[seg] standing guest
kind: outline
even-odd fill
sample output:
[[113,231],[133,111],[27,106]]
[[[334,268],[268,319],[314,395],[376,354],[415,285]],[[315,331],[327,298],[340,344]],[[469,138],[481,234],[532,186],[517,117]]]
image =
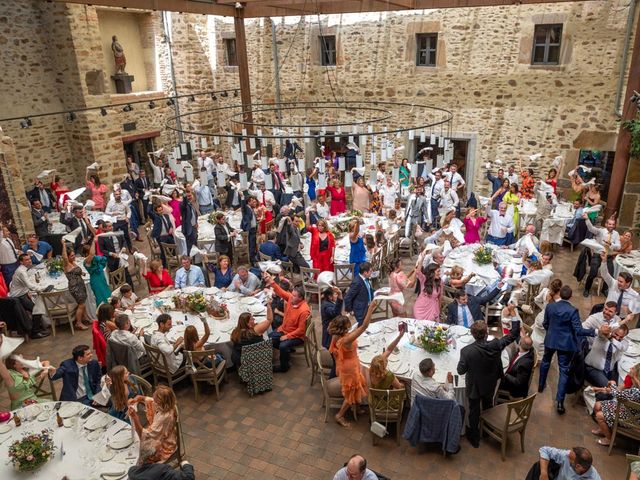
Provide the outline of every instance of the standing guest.
[[382,197],[382,204],[385,210],[390,210],[395,208],[395,203],[399,196],[399,190],[397,185],[395,184],[390,176],[387,176],[386,183],[382,184],[379,188],[379,192]]
[[237,273],[233,278],[231,284],[228,289],[231,292],[239,292],[246,296],[252,296],[260,290],[260,279],[255,274],[251,272],[244,265],[237,268]]
[[[583,218],[589,231],[594,235],[594,239],[604,250],[606,257],[606,261],[607,269],[610,274],[614,271],[613,264],[614,255],[611,254],[620,247],[620,238],[619,233],[615,230],[616,226],[616,221],[613,217],[608,219],[605,223],[605,227],[594,227],[587,215],[583,214]],[[597,254],[593,254],[588,275],[585,281],[583,297],[589,298],[593,281],[596,277],[602,262],[602,256]]]
[[124,242],[129,250],[132,251],[131,238],[129,234],[129,218],[131,214],[129,207],[123,200],[121,190],[114,190],[114,199],[109,201],[106,208],[105,213],[115,218],[117,220],[112,223],[114,231],[119,231],[123,232]]
[[416,277],[419,282],[421,287],[420,292],[414,304],[414,318],[418,320],[429,320],[438,322],[440,314],[440,302],[442,295],[443,289],[440,266],[436,264],[431,264],[426,267],[422,267],[424,254],[421,254],[416,265]]
[[163,266],[160,260],[152,260],[148,265],[148,270],[147,267],[147,262],[142,262],[141,274],[147,281],[149,292],[150,295],[154,295],[163,291],[171,287],[173,287],[174,283],[168,271]]
[[486,238],[487,243],[490,243],[501,246],[511,244],[513,239],[513,233],[515,228],[513,216],[506,215],[507,205],[504,201],[499,204],[498,210],[491,209],[490,204],[487,207],[487,217],[490,221],[489,229]]
[[10,409],[15,410],[29,404],[44,401],[42,398],[37,396],[37,381],[46,379],[49,369],[56,369],[50,366],[50,361],[41,361],[42,368],[40,372],[34,373],[30,373],[28,368],[21,363],[22,357],[11,355],[5,359],[0,361],[0,378],[6,386],[8,395],[11,402]]
[[525,480],[600,480],[601,478],[592,463],[593,459],[591,453],[585,447],[574,447],[570,450],[563,450],[548,446],[544,446],[539,449],[540,459],[531,468],[527,475]]
[[275,199],[273,195],[266,187],[264,183],[259,183],[259,191],[252,191],[252,194],[257,198],[258,202],[264,209],[264,217],[260,224],[260,233],[264,235],[267,231],[266,224],[271,221],[274,217],[274,209],[277,205]]
[[[560,300],[546,307],[543,326],[547,332],[544,343],[545,349],[541,365],[538,391],[543,393],[547,376],[553,356],[557,353],[560,373],[556,398],[556,409],[559,414],[565,414],[564,401],[568,380],[569,370],[574,353],[580,350],[577,336],[596,336],[597,329],[584,329],[580,322],[579,312],[569,301],[572,295],[572,288],[565,284],[560,290]],[[605,332],[609,333],[608,327],[601,327]]]
[[501,187],[494,192],[490,198],[489,205],[497,207],[503,200],[504,196],[509,192],[510,188],[510,182],[508,179],[504,179]]
[[490,170],[487,170],[486,178],[491,182],[492,188],[492,195],[502,187],[504,179],[504,170],[500,167],[497,172],[497,176],[492,175]]
[[213,266],[211,270],[214,275],[214,286],[219,289],[228,288],[231,284],[234,277],[234,272],[230,266],[231,262],[229,257],[225,255],[220,255],[218,258],[217,266]]
[[182,267],[176,271],[174,284],[175,288],[180,289],[191,286],[205,287],[205,282],[204,275],[200,267],[191,264],[191,258],[187,255],[183,255],[181,258],[181,263]]
[[511,182],[509,191],[503,197],[502,201],[507,204],[507,208],[512,207],[513,211],[513,223],[515,230],[514,234],[516,235],[519,231],[519,214],[518,205],[520,201],[521,195],[517,184]]
[[481,239],[480,236],[479,231],[482,225],[487,221],[487,217],[478,217],[478,208],[472,208],[468,210],[467,214],[463,220],[465,228],[464,240],[466,244],[480,243]]
[[323,348],[328,349],[331,342],[331,336],[328,331],[331,321],[341,314],[342,316],[343,304],[343,298],[341,290],[336,287],[328,287],[323,290],[322,295],[322,300],[320,309],[322,325],[322,339],[321,341]]
[[317,168],[307,168],[306,173],[305,183],[307,186],[307,195],[310,202],[316,201],[317,195],[316,190],[317,186],[316,181],[318,171]]
[[[616,280],[610,275],[607,268],[606,255],[603,251],[600,255],[601,259],[601,263],[599,271],[601,277],[608,286],[608,293],[605,302],[616,302],[616,314],[620,316],[625,316],[631,313],[638,313],[640,295],[636,290],[632,288],[633,278],[631,274],[623,271],[619,273]],[[594,306],[592,312],[600,310],[605,304]]]
[[444,187],[440,195],[438,213],[439,213],[439,217],[443,217],[448,212],[453,209],[457,212],[459,209],[459,198],[457,192],[452,188],[449,180],[444,180]]
[[106,202],[105,201],[105,195],[108,191],[108,187],[100,182],[100,177],[96,174],[92,174],[90,175],[87,169],[86,180],[86,187],[90,194],[91,198],[94,203],[94,210],[104,211]]
[[125,261],[121,262],[120,254],[124,250],[121,231],[116,234],[113,233],[113,226],[111,222],[104,222],[102,227],[103,233],[98,238],[98,246],[102,254],[107,256],[107,263],[109,271],[112,272],[116,271],[124,262],[125,274],[125,281],[131,285],[133,284],[128,268],[128,265]]
[[321,194],[319,190],[317,198],[317,201],[315,205],[315,212],[317,216],[322,219],[326,219],[333,215],[330,212],[330,206],[327,202],[325,192],[323,190]]
[[215,245],[215,250],[219,255],[223,255],[230,259],[233,258],[233,243],[237,235],[236,231],[230,226],[223,212],[217,212],[215,215],[216,224],[214,225]]
[[278,170],[278,166],[274,159],[270,161],[269,170],[268,174],[271,176],[272,186],[271,192],[273,195],[276,204],[280,205],[282,197],[285,191],[284,180],[281,174]]
[[93,398],[101,389],[101,368],[98,362],[92,359],[92,352],[89,346],[85,345],[80,345],[73,348],[72,354],[72,358],[63,361],[53,375],[50,375],[51,380],[63,379],[63,384],[59,399],[62,401],[74,401],[89,405],[93,404]]
[[405,211],[405,237],[410,239],[414,226],[423,226],[431,223],[430,207],[430,201],[424,195],[424,186],[416,186],[413,193],[409,197]]
[[[542,288],[534,300],[540,309],[534,321],[533,330],[531,334],[533,345],[538,355],[539,359],[541,359],[544,353],[544,341],[546,334],[546,330],[543,325],[545,312],[548,305],[560,300],[559,292],[563,284],[561,279],[553,279],[547,287]],[[588,328],[584,323],[583,327]]]
[[[160,188],[164,176],[163,169],[163,162],[162,158],[158,158],[150,162],[153,173],[153,185],[156,189]],[[151,153],[150,156],[151,158]]]
[[[157,243],[160,247],[161,243],[170,244],[175,244],[175,240],[173,235],[174,231],[174,225],[171,213],[172,211],[170,207],[160,203],[154,205],[152,209],[150,209],[149,214],[152,220],[153,224],[151,232],[151,236]],[[167,268],[167,260],[163,249],[160,248],[160,252],[162,264]]]
[[358,210],[364,213],[369,212],[369,208],[370,196],[371,192],[369,187],[366,185],[364,176],[358,176],[354,178],[354,182],[352,185],[352,210]]
[[257,261],[257,228],[260,221],[256,214],[258,207],[258,202],[256,198],[251,196],[241,198],[241,207],[242,217],[240,226],[241,230],[248,233],[248,243],[250,263],[255,264]]
[[449,169],[449,170],[446,174],[446,176],[449,181],[451,185],[452,190],[458,194],[459,197],[462,193],[461,190],[465,187],[466,183],[463,178],[457,170],[458,168],[455,163],[451,163]]
[[144,332],[142,328],[135,332],[132,332],[130,321],[128,315],[124,314],[118,314],[115,319],[116,330],[112,331],[109,340],[121,345],[125,345],[133,351],[138,359],[140,359],[146,355],[144,344],[141,338],[144,338]]
[[111,295],[111,291],[105,276],[105,269],[107,265],[107,257],[95,255],[95,242],[93,242],[89,245],[83,245],[83,256],[85,257],[83,263],[85,268],[89,274],[90,278],[90,286],[94,294],[97,306],[108,302]]
[[[527,199],[533,199],[534,195],[535,178],[533,169],[530,168],[521,172],[521,194],[522,198]],[[511,182],[512,184],[515,182]]]
[[[389,274],[389,284],[390,290],[389,295],[400,293],[404,296],[403,291],[407,288],[412,288],[415,284],[415,276],[416,270],[415,268],[410,272],[408,276],[402,271],[401,267],[402,263],[400,258],[392,261],[392,270]],[[399,301],[393,300],[389,302],[389,304],[394,316],[401,317],[407,317],[406,308],[403,301],[401,304]]]
[[262,164],[261,160],[256,160],[254,163],[251,174],[251,182],[256,186],[262,184],[264,184],[265,180],[265,171],[261,168],[261,164]]
[[275,261],[278,260],[286,262],[290,260],[285,256],[283,254],[280,247],[276,243],[277,236],[277,232],[273,231],[267,232],[267,241],[260,245],[259,252],[266,256],[270,257],[270,259]]
[[130,378],[128,369],[123,365],[117,365],[107,374],[110,382],[109,389],[111,393],[111,402],[108,413],[112,416],[127,423],[130,423],[127,415],[128,409],[128,403],[129,399],[133,399],[137,395],[139,388],[135,380]]
[[589,352],[585,359],[585,380],[592,385],[599,387],[604,387],[608,385],[610,381],[615,381],[618,377],[616,365],[620,359],[627,350],[629,346],[628,342],[625,338],[629,331],[627,325],[621,325],[611,331],[610,335],[604,335],[601,331],[595,339]]
[[555,168],[551,168],[553,169],[550,169],[544,182],[550,185],[551,185],[554,194],[556,194],[557,186],[557,171]]
[[[27,238],[27,243],[22,246],[22,253],[29,253],[31,257],[32,264],[36,265],[41,263],[47,259],[51,258],[53,251],[52,246],[48,243],[44,241],[39,241],[38,235],[34,234],[30,234]],[[34,254],[34,253],[43,256],[39,260]]]
[[515,171],[515,167],[512,165],[508,167],[508,172],[506,176],[506,178],[509,182],[510,183],[520,183],[519,176]]
[[176,187],[171,192],[170,196],[171,198],[168,203],[172,211],[173,223],[176,228],[182,226],[182,219],[181,212],[182,198],[180,197],[180,193]]
[[529,384],[534,367],[534,358],[533,343],[531,338],[527,336],[522,336],[518,343],[518,350],[511,360],[503,378],[500,384],[499,389],[508,391],[511,396],[515,398],[526,398],[529,394]]
[[311,233],[310,255],[312,260],[313,268],[322,271],[334,271],[334,266],[333,261],[335,250],[335,239],[325,220],[322,219],[318,221],[316,226],[309,225],[306,230]]
[[180,212],[182,220],[182,232],[185,238],[187,250],[185,254],[189,255],[193,246],[197,245],[198,235],[198,212],[194,204],[194,197],[192,192],[186,192],[180,206]]
[[280,220],[279,229],[284,245],[283,253],[293,265],[294,271],[298,274],[300,267],[309,268],[308,264],[301,253],[302,244],[301,237],[301,225],[304,226],[304,221],[301,221],[301,217],[292,217],[292,214],[290,214]]
[[74,244],[74,249],[76,253],[80,253],[83,245],[88,244],[95,238],[96,232],[90,222],[86,212],[82,206],[77,205],[72,208],[70,213],[68,212],[61,214],[61,222],[65,224],[69,233],[79,229],[79,233]]
[[67,246],[64,240],[62,240],[62,248],[63,270],[68,282],[68,290],[75,301],[77,305],[75,316],[74,328],[81,330],[86,330],[87,328],[83,323],[83,321],[90,323],[90,319],[86,318],[86,309],[87,293],[82,270],[75,262],[76,258],[76,254],[71,248]]
[[289,361],[291,348],[303,344],[306,333],[306,323],[311,314],[310,309],[305,299],[305,293],[303,288],[299,286],[294,287],[292,292],[287,292],[275,282],[270,274],[265,273],[265,281],[268,287],[271,287],[276,295],[280,297],[286,302],[283,321],[280,327],[269,335],[272,340],[274,349],[280,350],[280,365],[274,368],[274,372],[285,372],[289,370],[290,366]]
[[[429,197],[430,211],[430,220],[437,224],[439,218],[439,214],[438,210],[440,202],[440,198],[444,188],[444,183],[445,179],[441,170],[437,167],[432,171],[433,173],[428,175],[431,180],[430,195],[425,195]],[[418,178],[416,186],[420,186],[424,179]]]
[[359,273],[355,273],[351,284],[345,296],[344,301],[345,311],[353,313],[359,325],[362,325],[367,311],[367,306],[373,301],[374,292],[370,282],[371,270],[371,265],[367,261],[360,264]]
[[483,321],[476,321],[471,325],[470,332],[475,341],[462,348],[457,368],[458,374],[465,375],[466,391],[469,407],[467,438],[474,448],[479,448],[480,434],[479,426],[481,409],[487,409],[492,407],[496,384],[503,377],[503,369],[501,361],[501,352],[509,345],[520,338],[520,325],[518,321],[513,322],[511,332],[499,339],[487,340],[488,335],[487,324]]
[[55,197],[51,191],[45,187],[42,181],[37,180],[33,189],[28,192],[28,198],[30,202],[32,202],[37,199],[41,202],[42,209],[49,214],[56,207],[56,201]]
[[330,208],[330,212],[331,216],[335,216],[345,212],[346,210],[346,193],[344,189],[340,180],[335,178],[332,185],[327,187],[326,190],[331,196]]
[[[201,215],[207,215],[214,210],[214,199],[210,188],[208,183],[202,185],[198,179],[191,185],[196,196],[196,200],[198,204],[198,210]],[[206,174],[206,168],[203,167],[200,172]]]
[[139,178],[135,180],[134,184],[135,186],[135,198],[137,199],[138,207],[138,211],[140,211],[142,215],[139,217],[146,222],[148,212],[149,202],[147,197],[151,187],[145,171],[144,169],[140,171]]
[[342,315],[335,318],[329,326],[329,332],[332,336],[330,351],[335,359],[336,365],[336,373],[340,380],[342,395],[344,399],[341,408],[334,417],[337,423],[346,428],[350,428],[351,424],[343,417],[348,409],[360,404],[367,397],[367,389],[366,380],[362,372],[362,368],[359,361],[357,349],[357,339],[367,330],[373,313],[377,306],[377,301],[372,301],[369,306],[363,322],[355,329],[351,329],[351,322],[348,316]]
[[47,212],[44,209],[42,204],[40,200],[36,198],[31,201],[31,215],[34,226],[35,233],[40,237],[44,238],[49,235],[49,230],[51,226],[51,222],[49,221]]
[[411,388],[410,401],[412,405],[417,394],[423,395],[427,397],[439,399],[456,400],[454,389],[454,378],[452,372],[447,372],[446,385],[440,383],[433,378],[436,370],[434,361],[430,358],[426,358],[421,361],[418,370],[414,372],[411,382]]
[[232,353],[231,357],[234,367],[239,368],[241,364],[241,359],[242,347],[253,344],[262,342],[264,339],[264,334],[272,324],[273,320],[273,313],[271,299],[267,299],[266,321],[256,322],[252,314],[248,312],[241,313],[236,326],[232,331],[230,337],[232,344]]
[[50,185],[50,188],[56,198],[57,202],[61,205],[64,201],[64,195],[70,191],[62,177],[58,175],[55,175]]
[[0,230],[0,267],[5,284],[9,286],[11,283],[14,273],[19,266],[18,255],[20,255],[21,251],[17,249],[10,232],[8,228],[3,225]]
[[360,225],[358,219],[352,219],[348,225],[348,232],[350,244],[350,248],[349,263],[354,263],[354,275],[358,274],[360,270],[360,265],[367,260],[366,250],[363,239],[360,235]]

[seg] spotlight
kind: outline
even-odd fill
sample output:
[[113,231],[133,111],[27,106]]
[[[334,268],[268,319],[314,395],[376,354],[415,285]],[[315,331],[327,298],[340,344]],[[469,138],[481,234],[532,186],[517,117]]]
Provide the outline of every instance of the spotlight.
[[77,117],[75,113],[76,112],[69,112],[67,115],[67,120],[70,124],[71,123],[75,121]]
[[189,102],[195,102],[195,97],[194,95],[190,95],[188,99]]
[[235,4],[235,8],[238,9],[242,9],[243,7],[243,6],[240,2],[236,2]]
[[173,98],[169,98],[166,103],[167,106],[173,106],[174,104],[174,102]]
[[127,104],[123,109],[124,112],[129,112],[133,110],[133,106],[132,108],[131,104]]
[[102,107],[101,109],[100,107],[100,112],[101,116],[105,116],[107,115],[107,111],[106,108]]
[[155,102],[153,100],[149,102],[148,107],[150,109],[154,109],[156,106]]
[[223,91],[220,95],[222,97],[226,97],[224,98],[228,97],[228,95],[227,91]]
[[217,100],[217,95],[216,97],[215,93],[211,93],[211,99],[215,101]]
[[20,123],[21,128],[25,129],[28,128],[32,126],[32,122],[30,118],[29,117],[25,117]]
[[238,90],[235,90],[234,93],[234,97],[238,97]]

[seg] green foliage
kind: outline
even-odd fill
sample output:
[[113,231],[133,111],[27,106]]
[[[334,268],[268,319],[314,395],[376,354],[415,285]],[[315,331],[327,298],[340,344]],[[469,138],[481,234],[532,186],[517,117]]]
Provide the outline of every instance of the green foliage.
[[625,130],[629,131],[631,136],[630,149],[630,157],[635,158],[640,158],[640,113],[637,114],[635,119],[629,120],[623,122],[622,126]]

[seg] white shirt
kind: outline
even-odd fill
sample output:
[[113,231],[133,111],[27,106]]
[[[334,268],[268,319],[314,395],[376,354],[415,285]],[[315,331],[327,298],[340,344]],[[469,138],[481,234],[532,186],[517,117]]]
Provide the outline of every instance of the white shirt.
[[458,317],[457,320],[457,324],[461,326],[465,326],[464,323],[464,312],[466,309],[467,321],[467,327],[470,327],[474,321],[473,316],[467,304],[464,305],[458,304],[457,313]]
[[447,192],[443,189],[440,195],[440,199],[439,204],[441,209],[448,209],[456,207],[459,205],[459,197],[452,187]]
[[146,354],[143,343],[136,335],[129,331],[123,330],[116,330],[111,333],[109,339],[119,344],[125,345],[134,350],[138,359],[142,357]]
[[2,233],[0,230],[0,264],[12,264],[18,261],[18,253],[13,242],[10,238],[4,238]]
[[[622,307],[626,307],[629,312],[634,313],[640,313],[640,294],[631,287],[625,290],[621,290],[619,289],[617,280],[610,275],[607,268],[607,262],[602,262],[599,271],[600,275],[609,287],[608,294],[605,303],[611,301],[617,303],[622,292],[623,295],[621,305]],[[625,310],[621,309],[621,314]]]
[[430,179],[432,176],[432,185],[431,189],[432,193],[431,198],[438,200],[444,190],[444,179],[440,178],[442,179],[435,181],[435,177],[430,175]]
[[508,179],[510,184],[518,184],[520,187],[519,175],[515,172],[512,174],[508,174],[504,177],[507,179]]
[[173,344],[167,339],[166,334],[155,330],[152,335],[150,341],[152,346],[159,348],[167,360],[170,372],[173,374],[178,370],[183,360],[183,354],[181,353],[175,354]]
[[621,342],[612,338],[608,339],[598,335],[594,340],[591,350],[585,359],[585,364],[603,372],[606,360],[606,355],[610,344],[614,345],[613,346],[610,366],[611,370],[628,348],[628,341],[624,338]]
[[[587,217],[586,221],[586,225],[588,229],[594,236],[594,238],[598,243],[609,251],[621,248],[620,247],[620,237],[618,232],[614,230],[610,233],[605,227],[594,227],[590,220]],[[609,241],[610,246],[605,245],[604,241]]]
[[[621,320],[619,316],[615,315],[608,321],[604,318],[603,312],[598,312],[587,317],[583,323],[582,321],[582,327],[588,329],[599,329],[603,325],[609,325],[613,329],[617,328]],[[593,337],[586,337],[589,339],[593,340]]]
[[[512,233],[514,230],[514,225],[513,216],[506,213],[502,216],[500,214],[498,210],[491,210],[488,212],[488,216],[491,222],[489,228],[488,233],[495,238],[504,238],[507,233]],[[502,231],[502,228],[506,228],[506,233]]]
[[31,292],[36,292],[44,290],[40,285],[31,280],[26,266],[21,265],[16,269],[11,282],[9,296],[12,297],[20,297]]
[[155,184],[159,184],[162,182],[163,178],[163,172],[162,167],[159,166],[154,163],[152,163],[153,175],[153,181]]
[[539,240],[534,234],[527,233],[520,238],[515,244],[510,245],[510,249],[511,248],[517,251],[519,255],[524,255],[522,254],[527,253],[530,255],[534,254],[539,255]]
[[112,216],[116,218],[117,221],[123,221],[128,219],[130,215],[130,210],[126,203],[122,199],[120,202],[116,202],[115,199],[109,201],[105,210],[105,213]]
[[330,214],[330,208],[328,204],[326,202],[324,205],[320,203],[316,203],[316,212],[320,218],[329,218]]
[[276,203],[275,198],[272,192],[268,190],[261,191],[261,190],[250,191],[250,193],[257,198],[259,204],[264,205],[267,211],[273,212],[273,207]]
[[428,397],[434,398],[455,400],[455,396],[453,384],[448,384],[446,387],[432,378],[432,377],[424,377],[418,369],[413,375],[411,385],[411,403],[412,405],[417,394],[421,394]]
[[215,168],[213,159],[207,156],[203,160],[202,156],[197,158],[198,171],[204,166],[208,174],[212,174]]
[[466,185],[466,183],[462,177],[458,172],[453,173],[449,172],[444,173],[449,180],[451,185],[451,189],[452,189],[457,192],[458,188],[462,186]]
[[252,172],[251,177],[251,181],[257,184],[266,182],[265,181],[265,175],[264,171],[260,168],[254,168]]
[[395,202],[397,198],[398,194],[398,188],[395,183],[390,186],[385,183],[379,187],[379,192],[383,197],[383,203],[384,207],[389,208],[395,208]]
[[[121,195],[121,199],[122,203],[126,204],[127,206],[130,205],[133,200],[129,191],[125,189],[120,189]],[[111,193],[110,196],[109,201],[115,201],[115,198],[113,193]]]

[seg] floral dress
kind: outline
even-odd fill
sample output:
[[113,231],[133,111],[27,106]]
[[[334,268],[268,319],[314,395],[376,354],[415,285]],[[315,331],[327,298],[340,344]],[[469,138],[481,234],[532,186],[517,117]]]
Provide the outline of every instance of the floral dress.
[[84,280],[82,276],[82,269],[78,266],[76,266],[67,272],[65,272],[68,282],[68,289],[72,297],[73,297],[77,304],[82,304],[86,303],[87,297],[87,293],[85,284]]
[[[601,402],[602,411],[607,425],[612,428],[614,423],[618,404],[618,399],[624,399],[636,402],[640,402],[640,389],[634,386],[630,388],[619,391],[617,385],[611,385],[611,394],[614,398],[611,400],[606,400]],[[620,420],[627,420],[631,418],[631,416],[636,414],[639,412],[629,412],[624,406],[620,406]]]

